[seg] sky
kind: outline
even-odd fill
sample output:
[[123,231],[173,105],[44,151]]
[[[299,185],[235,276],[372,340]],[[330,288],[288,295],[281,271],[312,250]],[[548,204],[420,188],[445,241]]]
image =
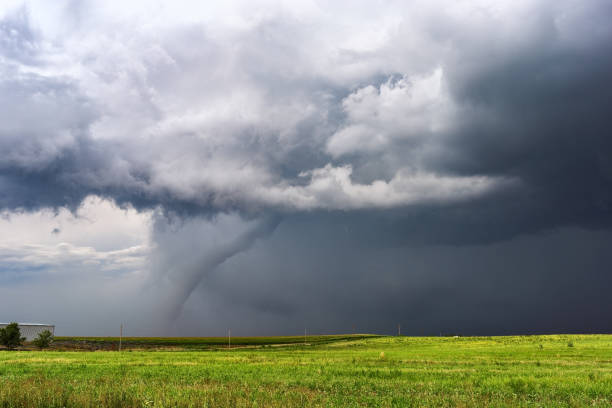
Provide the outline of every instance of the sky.
[[126,335],[180,336],[233,335],[270,335],[312,333],[396,333],[398,324],[406,335],[497,335],[521,333],[612,332],[612,285],[612,3],[606,0],[432,1],[227,1],[7,0],[0,3],[0,321],[55,323],[57,335],[116,335],[122,323]]

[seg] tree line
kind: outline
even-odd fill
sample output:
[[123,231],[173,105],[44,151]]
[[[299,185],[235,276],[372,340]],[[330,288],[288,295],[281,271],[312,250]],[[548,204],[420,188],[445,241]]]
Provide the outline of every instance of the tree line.
[[[12,350],[22,345],[26,338],[22,337],[18,323],[12,322],[4,328],[0,328],[0,344],[6,347],[7,349]],[[49,347],[53,340],[53,334],[48,330],[43,330],[32,342],[32,344],[41,349]]]

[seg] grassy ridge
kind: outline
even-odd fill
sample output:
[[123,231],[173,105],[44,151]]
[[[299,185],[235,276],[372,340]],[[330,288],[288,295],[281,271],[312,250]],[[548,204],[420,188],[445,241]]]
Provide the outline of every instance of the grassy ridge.
[[267,347],[216,351],[156,352],[0,352],[0,407],[78,407],[82,406],[121,407],[237,407],[398,406],[566,407],[585,406],[608,407],[612,405],[612,335],[572,335],[568,336],[532,336],[444,338],[383,337],[339,340],[308,346]]

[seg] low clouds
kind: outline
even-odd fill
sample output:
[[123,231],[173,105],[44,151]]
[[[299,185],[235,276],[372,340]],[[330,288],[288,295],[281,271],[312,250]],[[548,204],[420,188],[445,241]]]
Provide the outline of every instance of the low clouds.
[[[6,268],[34,278],[41,268],[71,269],[74,264],[91,262],[92,270],[142,270],[136,265],[145,258],[151,263],[141,281],[167,288],[169,298],[182,287],[185,294],[207,292],[197,285],[241,257],[256,257],[265,245],[284,245],[274,238],[281,231],[300,253],[298,220],[306,216],[315,225],[345,223],[352,233],[335,267],[322,259],[313,278],[335,285],[337,279],[362,276],[350,255],[364,247],[391,248],[409,252],[423,246],[481,246],[486,259],[488,246],[561,229],[566,240],[559,248],[593,229],[607,231],[612,223],[612,146],[609,140],[612,73],[610,7],[606,1],[508,2],[382,2],[375,7],[368,2],[233,2],[220,6],[182,2],[67,2],[50,4],[35,0],[0,6],[0,209],[10,216],[50,210],[78,212],[92,195],[143,216],[130,225],[138,239],[126,239],[113,246],[108,231],[104,242],[87,243],[53,220],[44,225],[49,242],[28,234],[2,249]],[[402,275],[414,261],[394,254],[389,279],[399,285],[416,280],[423,290],[448,276],[450,264],[422,258],[430,274]],[[263,301],[254,293],[255,305],[298,312],[301,307],[285,295]],[[209,236],[225,237],[196,249],[192,243]],[[293,265],[298,281],[309,276],[307,269]],[[453,248],[439,248],[440,257],[453,258]],[[468,267],[456,272],[475,284],[479,277],[468,277]],[[494,261],[491,266],[505,277],[511,273]],[[491,283],[502,298],[515,296]],[[184,269],[172,266],[179,253]],[[32,226],[12,226],[15,234]],[[321,292],[322,304],[334,296]],[[382,288],[372,303],[386,297]],[[103,220],[117,219],[116,213],[107,213]],[[282,327],[270,316],[269,327]],[[165,233],[158,229],[173,218]]]
[[461,201],[480,195],[500,185],[504,181],[483,177],[447,177],[424,173],[416,173],[406,169],[400,169],[396,175],[388,182],[376,180],[370,184],[356,184],[351,181],[352,170],[351,166],[335,167],[328,165],[323,168],[301,173],[300,176],[309,178],[308,184],[302,187],[289,186],[283,189],[272,189],[261,193],[262,199],[274,204],[283,205],[289,204],[289,208],[302,210],[323,209],[339,209],[343,210],[369,208],[389,208],[420,203]]
[[33,212],[2,213],[0,220],[0,262],[2,266],[0,281],[27,281],[57,277],[64,279],[84,278],[99,273],[110,276],[143,272],[149,251],[148,235],[150,214],[137,212],[133,210],[121,210],[111,203],[90,196],[82,204],[75,214],[63,209],[56,212],[45,210]]
[[[124,272],[142,268],[147,254],[147,248],[139,246],[113,251],[100,252],[91,247],[76,247],[68,243],[61,243],[54,246],[32,245],[24,245],[19,247],[11,246],[0,246],[0,259],[5,269],[1,280],[12,279],[22,280],[29,278],[41,278],[41,271],[45,270],[52,274],[85,273],[87,269],[96,273],[111,274],[118,272]],[[32,268],[36,273],[30,273]],[[20,271],[16,275],[14,271]],[[85,272],[81,269],[85,267]]]

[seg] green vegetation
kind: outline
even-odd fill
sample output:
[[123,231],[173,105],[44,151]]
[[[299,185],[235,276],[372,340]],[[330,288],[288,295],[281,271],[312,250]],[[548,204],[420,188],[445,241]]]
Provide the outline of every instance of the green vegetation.
[[48,348],[54,340],[53,337],[52,333],[48,330],[43,330],[31,343],[40,349]]
[[0,328],[0,344],[4,346],[10,350],[20,346],[25,340],[21,335],[18,323],[12,322],[4,328]]
[[[565,407],[584,406],[607,407],[612,406],[612,335],[559,335],[555,336],[532,336],[445,338],[382,337],[360,338],[345,336],[325,341],[291,345],[287,338],[279,338],[278,342],[286,345],[272,347],[270,338],[256,347],[252,342],[231,350],[220,347],[199,351],[189,349],[196,339],[185,340],[185,351],[66,352],[62,351],[0,351],[0,407],[297,407],[426,406]],[[169,339],[157,339],[150,342],[164,342]],[[174,351],[179,340],[170,345]],[[214,340],[200,339],[204,344]]]

